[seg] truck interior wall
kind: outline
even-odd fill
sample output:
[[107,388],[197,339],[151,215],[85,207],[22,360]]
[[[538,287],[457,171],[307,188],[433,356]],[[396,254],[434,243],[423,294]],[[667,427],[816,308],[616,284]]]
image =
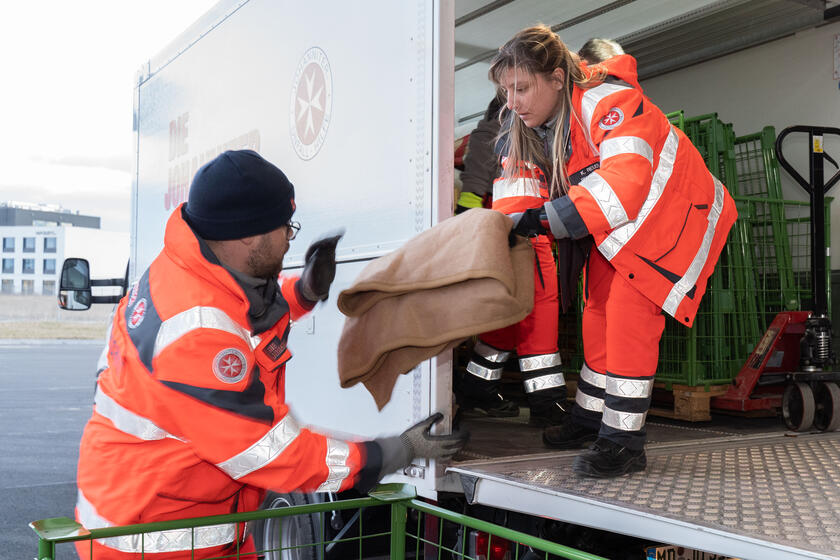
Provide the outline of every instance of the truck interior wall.
[[[687,117],[717,112],[723,121],[733,123],[735,134],[742,135],[758,132],[765,126],[774,126],[777,134],[787,127],[795,125],[811,125],[840,127],[840,82],[835,76],[833,48],[836,35],[840,35],[840,22],[836,21],[794,35],[643,81],[642,86],[653,102],[666,112],[683,109]],[[785,141],[785,155],[804,177],[808,178],[808,139],[806,134],[793,133]],[[781,173],[784,196],[788,199],[807,201],[809,195],[782,169]],[[840,226],[831,231],[831,245],[835,248],[831,257],[832,270],[840,270]],[[835,197],[831,210],[831,224],[840,224],[840,191],[836,187],[827,194]],[[825,137],[825,151],[836,160],[840,157],[840,137]],[[827,163],[824,171],[827,179],[837,170]]]
[[[642,81],[642,86],[653,102],[666,111],[683,109],[688,116],[717,112],[723,121],[732,123],[736,134],[742,135],[760,131],[765,126],[774,126],[777,134],[786,127],[800,124],[840,127],[840,81],[834,77],[835,67],[833,50],[835,39],[840,33],[840,22],[836,21],[726,56]],[[840,347],[840,227],[832,227],[830,242],[834,249],[831,255],[831,301],[834,349]],[[808,135],[794,132],[785,141],[785,154],[803,177],[808,177]],[[785,171],[781,170],[784,198],[807,201],[809,196]],[[836,198],[831,207],[831,220],[834,225],[840,223],[840,191],[836,186],[827,194]],[[836,160],[840,157],[840,137],[826,138],[826,152]],[[827,179],[837,170],[826,163],[825,172]]]

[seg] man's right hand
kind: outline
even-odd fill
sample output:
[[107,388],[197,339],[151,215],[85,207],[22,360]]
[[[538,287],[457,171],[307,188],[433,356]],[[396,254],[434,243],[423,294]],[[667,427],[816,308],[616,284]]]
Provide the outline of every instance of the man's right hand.
[[454,432],[448,435],[431,435],[430,431],[432,426],[443,418],[442,413],[436,413],[409,428],[399,435],[375,440],[382,452],[382,467],[379,478],[407,467],[416,458],[426,458],[444,461],[450,460],[462,449],[469,439],[469,435],[464,432]]
[[326,300],[329,294],[329,288],[335,277],[336,269],[336,245],[345,233],[343,229],[329,236],[316,240],[309,246],[305,255],[305,265],[299,281],[302,295],[308,300],[313,303]]
[[443,414],[438,412],[409,428],[400,435],[400,439],[405,445],[410,446],[413,452],[413,458],[428,458],[447,461],[451,459],[462,449],[469,439],[468,433],[454,432],[448,435],[431,435],[431,426],[443,419]]

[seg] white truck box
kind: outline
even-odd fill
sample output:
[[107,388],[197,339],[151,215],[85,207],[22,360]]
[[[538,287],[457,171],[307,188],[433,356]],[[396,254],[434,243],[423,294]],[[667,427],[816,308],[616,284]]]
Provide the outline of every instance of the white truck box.
[[[451,214],[453,159],[453,44],[452,6],[426,0],[366,2],[363,10],[354,3],[252,0],[248,2],[222,2],[139,72],[135,91],[136,171],[132,192],[131,282],[145,270],[163,246],[164,222],[175,207],[186,199],[190,180],[198,167],[225,149],[253,148],[281,168],[295,185],[298,221],[303,225],[286,258],[287,272],[294,274],[311,239],[338,226],[347,230],[338,248],[338,268],[331,298],[291,329],[289,345],[295,355],[287,367],[287,399],[296,418],[302,423],[363,438],[397,433],[437,410],[448,417],[437,429],[448,430],[452,407],[449,356],[426,361],[399,379],[390,402],[380,413],[363,385],[343,390],[338,383],[336,349],[344,319],[335,304],[339,291],[349,286],[368,261],[390,251]],[[431,497],[446,484],[441,469],[420,462],[406,476],[422,495]]]

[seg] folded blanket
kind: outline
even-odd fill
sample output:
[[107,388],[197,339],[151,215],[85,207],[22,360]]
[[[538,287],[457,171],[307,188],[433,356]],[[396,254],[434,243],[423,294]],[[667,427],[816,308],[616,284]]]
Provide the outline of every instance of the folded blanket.
[[338,309],[347,316],[338,346],[338,365],[341,387],[350,387],[362,381],[381,410],[389,400],[398,375],[409,372],[424,360],[456,346],[469,337],[516,323],[529,314],[533,306],[534,256],[530,244],[521,237],[512,249],[507,240],[513,221],[498,211],[476,208],[446,220],[409,240],[398,250],[370,262],[362,271],[353,285],[339,294]]

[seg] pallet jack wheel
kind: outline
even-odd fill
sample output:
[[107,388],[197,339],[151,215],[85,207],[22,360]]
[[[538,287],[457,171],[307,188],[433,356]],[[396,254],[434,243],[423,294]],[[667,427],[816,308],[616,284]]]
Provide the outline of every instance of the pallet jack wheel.
[[788,429],[795,431],[804,431],[810,429],[814,422],[815,410],[815,401],[813,391],[807,383],[801,382],[794,382],[788,384],[783,396],[782,403],[782,409],[784,421]]
[[815,428],[821,431],[836,431],[840,425],[840,388],[835,382],[820,382],[817,386],[814,396],[816,407],[813,424]]

